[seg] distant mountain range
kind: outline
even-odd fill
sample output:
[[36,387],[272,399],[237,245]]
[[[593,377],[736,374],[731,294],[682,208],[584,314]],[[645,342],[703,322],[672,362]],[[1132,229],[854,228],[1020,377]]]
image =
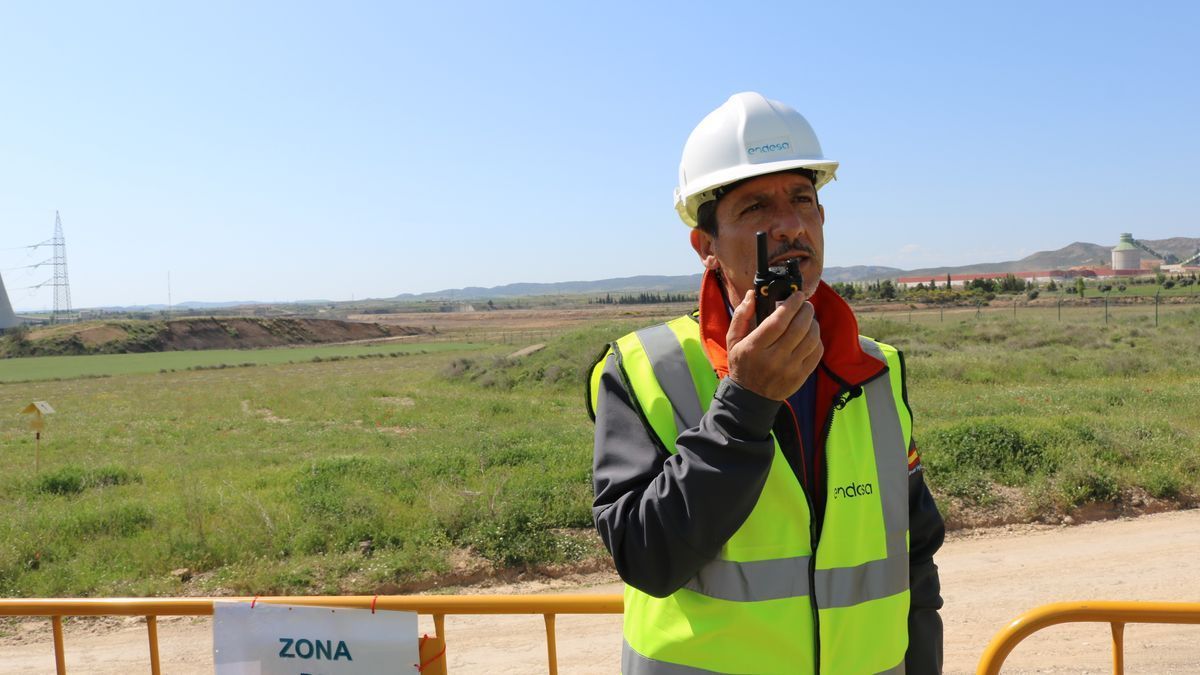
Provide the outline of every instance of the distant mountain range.
[[[1083,242],[1076,242],[1057,250],[1037,252],[1019,260],[952,267],[923,268],[911,270],[882,266],[826,267],[821,278],[828,283],[881,280],[891,278],[928,275],[932,278],[940,278],[948,274],[992,273],[1060,269],[1085,265],[1104,266],[1110,264],[1112,247]],[[485,299],[539,295],[657,292],[662,293],[690,293],[698,290],[701,274],[677,276],[639,276],[590,281],[547,283],[520,283],[488,288],[474,287],[444,290],[421,294],[402,294],[388,299],[400,301]],[[1200,250],[1200,238],[1177,237],[1163,240],[1139,240],[1162,255],[1172,254],[1185,260]]]
[[[652,292],[661,293],[693,293],[699,288],[701,274],[674,276],[647,275],[589,281],[577,281],[550,283],[517,283],[487,288],[470,287],[417,294],[407,293],[384,299],[389,301],[480,300],[545,295],[567,295]],[[1059,269],[1086,265],[1103,266],[1111,263],[1111,247],[1084,242],[1076,242],[1057,250],[1037,252],[1020,260],[949,267],[923,268],[910,270],[881,266],[827,267],[822,277],[827,283],[879,280],[904,276],[928,276],[939,279],[948,274],[994,273]],[[1185,260],[1200,250],[1200,238],[1176,237],[1162,240],[1139,240],[1163,256],[1171,254]],[[258,301],[216,302],[189,302],[173,305],[177,309],[212,309],[263,304],[326,305],[333,302],[325,300],[307,300],[287,303],[266,303]],[[145,305],[134,307],[107,307],[102,309],[125,311],[161,311],[168,308],[164,305]]]
[[[1016,261],[978,264],[954,267],[925,268],[900,272],[896,272],[896,276],[943,276],[947,274],[993,273],[1063,269],[1078,266],[1109,266],[1112,261],[1112,246],[1103,246],[1085,242],[1076,242],[1057,250],[1038,252]],[[1139,240],[1143,244],[1163,255],[1174,255],[1181,260],[1185,260],[1200,250],[1200,238],[1176,237],[1162,240]]]

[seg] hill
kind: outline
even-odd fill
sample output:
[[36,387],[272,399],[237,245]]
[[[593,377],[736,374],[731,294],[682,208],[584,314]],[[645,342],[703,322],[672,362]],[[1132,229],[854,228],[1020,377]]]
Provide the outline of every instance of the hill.
[[297,345],[307,345],[377,339],[422,333],[421,329],[401,326],[319,319],[301,319],[225,318],[208,317],[158,321],[98,321],[52,326],[6,336],[0,343],[0,357],[131,353],[215,349],[243,349]]
[[[589,281],[578,281],[547,283],[517,283],[488,288],[480,287],[469,287],[458,289],[448,289],[420,294],[401,294],[387,299],[398,301],[457,300],[477,300],[552,295],[620,294],[653,293],[695,293],[699,288],[702,275],[698,273],[691,275],[669,276],[645,275]],[[826,267],[823,277],[827,282],[850,281],[896,277],[904,272],[896,268],[876,266]]]
[[883,266],[852,266],[848,267],[830,267],[825,269],[822,274],[822,279],[827,283],[847,282],[893,278],[900,276],[905,273],[901,269]]
[[[904,276],[919,276],[923,275],[942,276],[946,274],[993,273],[1061,269],[1079,266],[1105,266],[1110,264],[1112,246],[1105,246],[1084,242],[1075,242],[1067,246],[1053,251],[1043,251],[1032,254],[1019,260],[993,263],[982,263],[953,267],[922,268],[903,272]],[[1173,255],[1182,260],[1194,255],[1200,248],[1200,238],[1177,237],[1163,240],[1139,240],[1162,255]]]
[[700,284],[701,274],[676,276],[646,275],[590,281],[577,281],[546,283],[516,283],[487,288],[481,287],[469,287],[457,289],[447,289],[421,294],[404,293],[388,299],[400,301],[429,300],[445,299],[450,300],[508,298],[538,295],[563,295],[652,292],[669,293],[695,292]]
[[[694,293],[699,287],[701,274],[677,276],[639,276],[598,280],[551,283],[518,283],[488,288],[474,287],[444,290],[421,294],[402,294],[389,299],[399,301],[493,299],[528,296],[650,292]],[[1087,265],[1103,266],[1111,262],[1111,247],[1085,242],[1075,242],[1057,250],[1038,252],[1017,260],[948,267],[923,268],[912,270],[881,266],[826,267],[822,278],[828,283],[878,280],[903,276],[928,275],[941,278],[948,273],[996,273],[1056,269]],[[1181,259],[1186,259],[1200,250],[1200,238],[1177,237],[1163,240],[1140,240],[1163,255],[1172,254]]]

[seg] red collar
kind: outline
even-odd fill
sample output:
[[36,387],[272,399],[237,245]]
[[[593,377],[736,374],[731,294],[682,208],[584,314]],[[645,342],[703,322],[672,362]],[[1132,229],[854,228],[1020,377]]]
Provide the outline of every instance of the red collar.
[[[877,359],[865,353],[859,345],[857,321],[851,308],[835,291],[822,281],[811,299],[820,328],[824,352],[821,363],[832,375],[849,386],[859,385],[875,376],[886,366]],[[722,286],[718,275],[708,269],[702,280],[699,318],[701,341],[711,362],[719,377],[724,377],[729,373],[726,340],[730,319]]]

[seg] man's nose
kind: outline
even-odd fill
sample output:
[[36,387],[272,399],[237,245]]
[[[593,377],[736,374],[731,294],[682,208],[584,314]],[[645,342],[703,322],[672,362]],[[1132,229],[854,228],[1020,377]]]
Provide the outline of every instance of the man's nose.
[[807,233],[809,225],[802,215],[794,209],[786,207],[776,208],[772,219],[772,225],[769,233],[772,238],[781,241],[793,241],[801,235]]

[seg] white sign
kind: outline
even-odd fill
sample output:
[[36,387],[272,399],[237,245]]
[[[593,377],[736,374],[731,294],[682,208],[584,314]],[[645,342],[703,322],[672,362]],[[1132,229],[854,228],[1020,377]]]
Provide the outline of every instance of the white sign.
[[365,675],[418,672],[419,660],[416,613],[288,605],[218,601],[214,606],[213,636],[215,675]]

